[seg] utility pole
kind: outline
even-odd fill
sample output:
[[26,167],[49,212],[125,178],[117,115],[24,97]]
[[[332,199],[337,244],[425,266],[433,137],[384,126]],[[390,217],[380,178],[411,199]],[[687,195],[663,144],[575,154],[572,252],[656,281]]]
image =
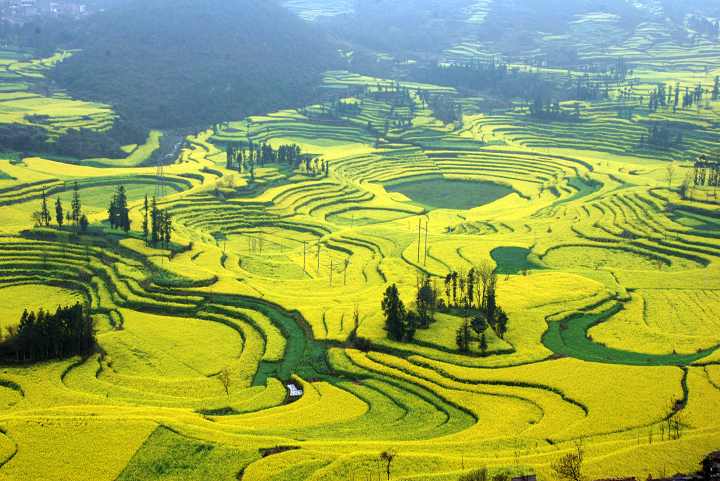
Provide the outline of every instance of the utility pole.
[[427,255],[427,251],[428,231],[428,220],[426,220],[425,237],[425,249],[424,262],[424,266],[426,266]]
[[333,264],[334,264],[332,260],[331,259],[330,270],[330,287],[332,287],[332,282],[333,268]]
[[320,274],[320,237],[318,237],[317,246],[317,271],[318,277]]
[[351,223],[351,230],[353,229],[354,225],[354,213],[352,214]]
[[344,265],[344,281],[343,285],[346,285],[347,271],[347,267],[349,263],[349,261],[347,260],[345,260]]

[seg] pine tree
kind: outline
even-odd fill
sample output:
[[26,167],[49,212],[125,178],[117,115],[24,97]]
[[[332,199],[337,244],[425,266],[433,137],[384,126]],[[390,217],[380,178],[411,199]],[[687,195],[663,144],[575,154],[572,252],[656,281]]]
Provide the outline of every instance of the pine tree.
[[44,189],[42,193],[42,197],[41,216],[42,222],[45,226],[49,226],[51,222],[52,218],[47,205],[47,201]]
[[382,301],[381,306],[386,318],[386,329],[390,338],[396,341],[401,341],[404,334],[404,325],[406,314],[404,303],[400,300],[397,285],[393,284],[387,287]]
[[89,225],[89,221],[86,215],[84,214],[83,214],[80,219],[79,222],[80,227],[82,231],[87,231],[87,229]]
[[117,199],[117,195],[114,195],[111,201],[108,211],[108,219],[110,223],[112,229],[115,229],[119,224],[118,220]]
[[495,289],[489,289],[487,296],[486,311],[486,315],[488,323],[495,329],[496,316],[495,318],[496,310],[496,306]]
[[75,181],[73,192],[73,195],[71,203],[71,218],[75,225],[77,227],[82,216],[82,212],[81,211],[82,207],[79,194],[79,189],[77,181]]
[[226,157],[226,168],[229,170],[233,168],[234,150],[232,144],[228,144],[227,148]]
[[127,233],[130,229],[130,224],[129,213],[127,205],[127,200],[126,191],[123,185],[119,185],[117,189],[116,203],[117,223],[118,227],[123,230]]
[[56,221],[61,228],[64,222],[64,214],[61,200],[59,196],[58,197],[55,205],[56,217]]
[[169,248],[169,244],[171,239],[172,231],[172,217],[165,209],[162,213],[163,217],[163,239],[165,242],[167,248]]
[[153,197],[151,203],[151,242],[153,246],[156,246],[159,239],[160,239],[159,224],[159,212],[157,206],[157,202],[155,197]]
[[720,97],[720,76],[716,76],[714,80],[714,84],[713,89],[711,94],[711,98],[713,101],[717,101]]

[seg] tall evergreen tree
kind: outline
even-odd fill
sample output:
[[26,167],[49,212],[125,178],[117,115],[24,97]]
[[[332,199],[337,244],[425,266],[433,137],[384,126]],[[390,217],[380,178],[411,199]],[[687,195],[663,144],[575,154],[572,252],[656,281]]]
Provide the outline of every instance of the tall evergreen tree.
[[153,196],[151,203],[151,245],[156,246],[160,238],[159,229],[159,211],[158,211],[156,198]]
[[714,84],[713,89],[711,94],[711,98],[713,101],[717,101],[720,97],[720,76],[716,76],[714,79]]
[[127,233],[130,229],[130,224],[129,213],[127,205],[127,197],[125,188],[123,185],[119,185],[117,189],[116,207],[117,211],[118,219],[118,227],[123,230]]
[[119,224],[117,206],[117,195],[114,195],[111,201],[108,211],[108,219],[110,223],[112,229],[115,229]]
[[46,195],[44,189],[42,192],[42,199],[41,214],[42,222],[45,226],[49,226],[52,220],[52,217],[48,208],[47,203]]
[[77,229],[77,227],[82,216],[82,207],[79,194],[79,189],[77,181],[75,181],[73,191],[73,195],[71,203],[71,218]]
[[233,165],[234,153],[233,145],[232,144],[228,144],[227,148],[226,157],[226,167],[228,170],[232,169]]
[[62,226],[64,222],[64,214],[61,200],[59,196],[58,196],[56,201],[55,208],[56,216],[56,220],[60,228]]
[[404,304],[400,299],[397,285],[393,284],[387,287],[382,301],[381,306],[386,318],[386,329],[390,338],[396,341],[401,341],[405,332],[405,325],[406,310]]

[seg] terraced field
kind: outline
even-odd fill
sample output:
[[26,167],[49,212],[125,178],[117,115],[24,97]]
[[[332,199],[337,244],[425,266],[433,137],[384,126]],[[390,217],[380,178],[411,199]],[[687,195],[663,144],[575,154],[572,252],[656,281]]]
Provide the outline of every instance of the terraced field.
[[[336,97],[321,105],[234,121],[187,138],[176,162],[164,169],[169,193],[157,203],[174,217],[170,249],[148,246],[141,236],[142,198],[155,192],[154,169],[100,159],[73,166],[39,158],[0,159],[0,326],[17,324],[23,309],[51,309],[82,300],[96,321],[98,346],[91,355],[29,365],[9,364],[0,368],[0,479],[164,479],[323,480],[374,479],[383,468],[378,455],[385,449],[398,448],[392,478],[451,480],[474,468],[552,478],[550,464],[584,440],[586,475],[592,479],[695,471],[702,457],[720,446],[720,233],[714,187],[696,187],[688,197],[678,192],[696,157],[720,145],[717,101],[701,114],[679,108],[672,121],[687,128],[687,148],[663,150],[637,149],[637,140],[660,115],[638,105],[630,120],[619,119],[614,102],[581,103],[579,122],[547,122],[533,119],[521,104],[501,115],[466,114],[459,125],[444,125],[422,101],[417,90],[455,96],[453,89],[328,72],[323,87]],[[487,357],[473,334],[468,353],[459,352],[455,340],[464,309],[440,308],[428,328],[419,330],[413,343],[389,340],[381,307],[382,292],[395,282],[406,306],[413,309],[418,275],[428,274],[439,282],[443,299],[447,273],[466,270],[489,261],[498,275],[497,301],[510,318],[504,337],[487,330]],[[315,175],[303,166],[269,163],[249,171],[227,168],[225,149],[229,142],[246,148],[252,145],[299,145],[303,154],[326,161],[329,172]],[[91,224],[87,232],[33,225],[30,214],[39,208],[43,193],[68,205],[75,181]],[[110,228],[106,212],[115,185],[127,186],[131,225],[130,233]],[[358,106],[351,115],[333,115],[338,97]],[[681,434],[669,437],[667,419],[683,419]],[[154,150],[159,134],[153,133],[146,146],[128,146],[131,152]],[[369,352],[353,348],[355,336],[370,340]],[[481,23],[488,2],[479,2],[472,17]],[[313,16],[337,11],[319,2]],[[688,73],[680,60],[673,71],[681,79]],[[669,182],[664,176],[670,162],[678,171]],[[291,397],[290,382],[303,394]]]

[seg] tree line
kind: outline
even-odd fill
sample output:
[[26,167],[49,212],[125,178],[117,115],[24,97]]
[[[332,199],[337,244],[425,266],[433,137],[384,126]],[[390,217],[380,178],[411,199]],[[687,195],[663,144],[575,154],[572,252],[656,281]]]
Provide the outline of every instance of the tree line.
[[48,206],[48,202],[45,191],[42,191],[41,200],[41,207],[39,211],[35,211],[31,215],[32,220],[38,225],[43,226],[50,226],[54,219],[60,228],[66,223],[69,225],[74,224],[75,230],[79,227],[82,231],[86,231],[89,225],[89,221],[86,215],[82,213],[82,206],[79,193],[79,187],[77,181],[74,184],[70,210],[65,211],[60,197],[58,196],[55,203],[55,215],[53,216]]
[[254,181],[254,168],[258,165],[262,168],[267,163],[286,163],[296,169],[303,165],[308,172],[312,170],[315,174],[320,173],[328,174],[328,163],[318,158],[311,159],[302,154],[301,148],[297,144],[287,145],[282,145],[276,150],[266,143],[255,144],[251,140],[246,151],[245,143],[228,143],[226,153],[226,169],[231,170],[236,170],[240,173],[249,170],[251,178]]
[[707,160],[704,155],[694,164],[693,181],[695,186],[705,186],[720,187],[720,161],[715,161]]
[[[449,273],[443,278],[434,278],[426,273],[418,277],[416,286],[414,310],[408,310],[402,300],[396,284],[389,285],[382,296],[381,307],[385,316],[385,329],[389,338],[395,341],[412,342],[418,328],[427,328],[433,322],[436,310],[461,309],[462,321],[456,332],[456,342],[460,351],[467,352],[472,341],[471,331],[475,331],[481,352],[485,355],[488,347],[485,332],[488,328],[492,328],[501,340],[507,331],[508,317],[502,308],[498,305],[496,297],[497,283],[497,275],[492,264],[487,260],[467,270],[462,267]],[[447,304],[443,298],[443,293],[447,298]],[[440,282],[444,283],[443,289]]]
[[78,355],[88,352],[95,344],[96,324],[89,311],[85,310],[82,304],[78,303],[71,307],[59,308],[53,313],[41,309],[37,312],[24,310],[18,326],[8,326],[6,336],[0,345],[0,351],[5,358],[13,358],[17,361],[29,362],[66,356]]
[[[41,209],[30,216],[39,226],[50,226],[54,219],[61,228],[65,222],[69,225],[73,222],[76,228],[86,231],[89,225],[89,221],[86,215],[82,213],[82,206],[77,182],[75,181],[70,209],[65,211],[59,195],[55,203],[55,216],[52,215],[49,209],[46,195],[44,191],[41,196]],[[155,247],[160,243],[164,249],[168,248],[172,234],[172,215],[166,210],[158,208],[156,197],[149,200],[146,193],[142,210],[143,215],[142,234],[146,244]],[[129,216],[127,193],[126,188],[122,185],[118,185],[108,208],[108,220],[112,229],[119,229],[128,233],[131,229],[132,222]]]

